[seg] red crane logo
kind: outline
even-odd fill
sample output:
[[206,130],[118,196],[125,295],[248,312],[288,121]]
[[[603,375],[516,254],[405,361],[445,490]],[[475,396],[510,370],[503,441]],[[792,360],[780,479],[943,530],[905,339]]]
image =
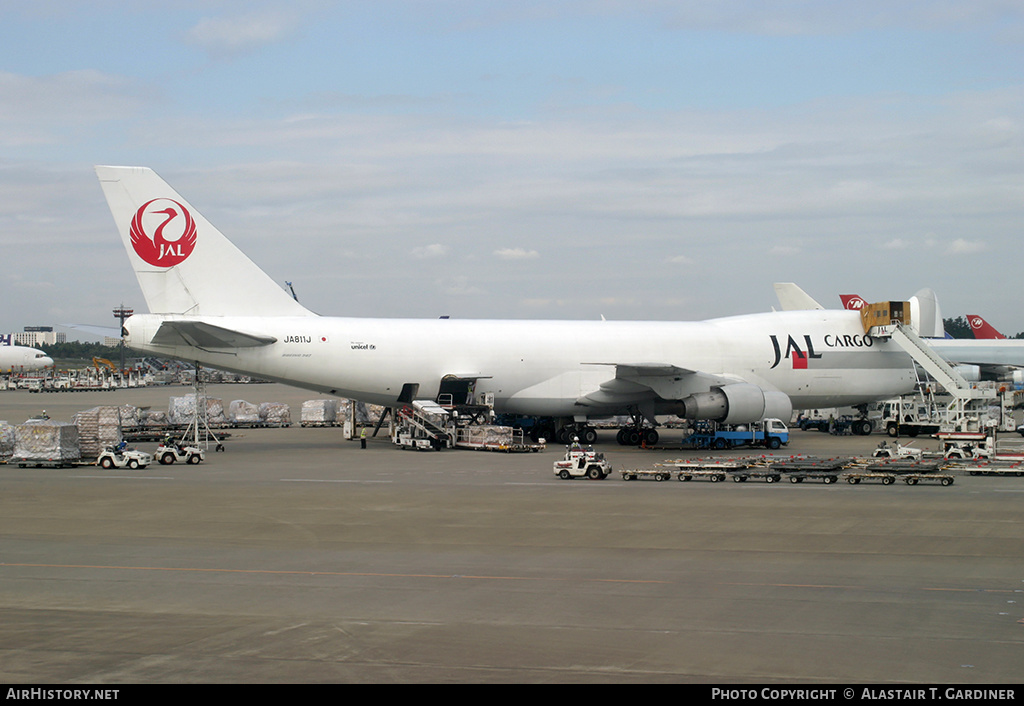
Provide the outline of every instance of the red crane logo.
[[168,268],[180,264],[192,253],[197,239],[195,222],[189,211],[179,202],[164,197],[148,201],[139,208],[132,220],[130,228],[131,243],[136,253],[148,264],[159,267]]

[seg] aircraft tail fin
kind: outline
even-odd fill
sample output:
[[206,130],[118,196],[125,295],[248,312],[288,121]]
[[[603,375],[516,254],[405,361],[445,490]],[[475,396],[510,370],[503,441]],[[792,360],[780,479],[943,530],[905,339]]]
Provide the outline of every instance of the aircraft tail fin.
[[273,315],[292,316],[314,315],[290,296],[154,172],[148,168],[96,166],[97,175],[151,313],[223,316]]
[[1002,334],[980,316],[976,315],[968,315],[967,318],[973,334],[976,339],[1004,339],[1007,337]]
[[812,310],[820,310],[825,308],[815,300],[802,289],[794,283],[775,283],[774,288],[783,311]]
[[850,294],[843,295],[839,295],[844,309],[860,311],[866,304],[865,300],[858,295],[854,294],[850,295]]

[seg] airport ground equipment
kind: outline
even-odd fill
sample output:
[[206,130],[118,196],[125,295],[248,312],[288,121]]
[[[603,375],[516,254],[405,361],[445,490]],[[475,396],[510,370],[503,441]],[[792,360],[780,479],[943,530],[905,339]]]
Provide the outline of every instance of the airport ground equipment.
[[153,455],[135,449],[112,447],[107,447],[100,453],[95,464],[105,469],[124,468],[133,469],[144,469],[153,462]]
[[193,465],[201,463],[205,457],[205,453],[200,447],[175,443],[164,442],[159,445],[154,455],[157,460],[164,465],[169,465],[179,462]]
[[1003,476],[1024,477],[1024,462],[994,461],[977,460],[971,462],[957,463],[955,467],[960,471],[972,476]]
[[872,454],[872,458],[915,458],[919,459],[923,457],[923,449],[916,448],[908,445],[904,446],[896,442],[891,446],[885,441],[881,441]]
[[629,476],[624,472],[624,479],[629,480],[644,476],[654,476],[655,480],[666,479],[672,475],[667,469],[674,469],[677,480],[687,482],[695,479],[704,480],[715,483],[724,481],[731,475],[739,483],[749,477],[765,477],[766,482],[773,482],[778,479],[768,480],[767,476],[775,474],[764,468],[763,459],[755,458],[722,460],[718,459],[681,459],[655,464],[655,469],[647,471],[641,470],[629,470]]
[[945,417],[945,409],[936,403],[934,395],[930,391],[886,400],[882,405],[882,422],[889,437],[930,435],[938,432]]
[[392,439],[394,444],[404,449],[425,450],[437,450],[452,448],[507,452],[535,452],[545,448],[545,444],[526,442],[523,430],[508,426],[490,424],[489,407],[480,405],[444,405],[432,400],[417,400],[401,407],[395,413],[396,423]]
[[843,470],[853,465],[857,460],[853,457],[834,457],[828,458],[804,456],[795,456],[783,458],[774,458],[768,461],[768,467],[774,471],[785,475],[791,483],[800,483],[806,480],[816,480],[828,485],[837,482]]
[[612,468],[603,453],[595,451],[591,448],[585,448],[575,443],[567,449],[564,459],[553,462],[553,473],[565,481],[571,478],[585,477],[593,480],[603,480],[612,472]]
[[954,475],[943,472],[947,463],[939,459],[928,459],[905,457],[888,459],[875,462],[858,463],[858,467],[850,470],[843,475],[849,484],[858,484],[863,481],[872,480],[880,481],[884,485],[891,485],[897,480],[902,480],[908,485],[916,485],[921,482],[936,482],[944,486],[951,485],[954,481]]
[[762,447],[775,450],[789,443],[789,431],[785,423],[778,419],[769,418],[746,425],[723,425],[712,422],[701,423],[693,433],[682,440],[682,448],[705,449],[716,449],[721,450],[748,446],[753,447]]

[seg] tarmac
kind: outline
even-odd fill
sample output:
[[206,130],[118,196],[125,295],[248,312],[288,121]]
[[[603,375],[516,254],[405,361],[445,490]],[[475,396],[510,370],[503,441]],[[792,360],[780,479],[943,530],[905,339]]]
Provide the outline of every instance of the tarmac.
[[[0,468],[0,679],[9,684],[287,683],[889,683],[1004,684],[1021,682],[1024,647],[1024,478],[958,476],[954,485],[678,482],[558,480],[551,465],[565,450],[555,444],[536,454],[398,451],[384,438],[371,439],[365,451],[335,428],[299,428],[299,403],[317,395],[278,385],[210,385],[210,397],[292,403],[294,427],[230,431],[223,454],[211,451],[201,466],[157,465],[141,470]],[[0,392],[0,418],[18,424],[44,407],[53,419],[70,422],[72,413],[104,403],[160,407],[189,388],[148,388],[104,393]],[[796,430],[783,454],[866,455],[886,436],[840,437]],[[617,446],[613,431],[602,431],[598,443],[616,469],[649,467],[665,459],[707,456],[710,452],[646,450]]]

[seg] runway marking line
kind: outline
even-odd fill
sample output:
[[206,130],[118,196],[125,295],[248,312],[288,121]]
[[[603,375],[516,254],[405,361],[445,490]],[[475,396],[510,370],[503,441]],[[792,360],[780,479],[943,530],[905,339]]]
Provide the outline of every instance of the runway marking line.
[[253,569],[226,569],[186,567],[79,565],[37,564],[0,562],[0,567],[75,569],[184,572],[205,573],[228,573],[313,576],[370,577],[451,579],[525,581],[558,581],[618,583],[633,584],[658,584],[665,585],[673,583],[669,581],[632,579],[592,578],[564,578],[443,574],[411,574],[368,572],[342,572],[320,571]]
[[[418,578],[425,579],[461,579],[487,581],[535,581],[558,582],[584,582],[653,585],[669,585],[677,582],[647,579],[581,578],[566,578],[445,574],[413,574],[370,572],[343,572],[321,571],[179,567],[89,565],[43,564],[0,562],[0,567],[75,569],[138,571],[156,571],[198,573],[226,573],[280,575],[356,577]],[[763,587],[860,590],[870,590],[867,586],[770,583],[744,583],[728,582],[720,585]],[[924,591],[979,593],[1017,593],[1016,589],[1002,589],[920,587]]]

